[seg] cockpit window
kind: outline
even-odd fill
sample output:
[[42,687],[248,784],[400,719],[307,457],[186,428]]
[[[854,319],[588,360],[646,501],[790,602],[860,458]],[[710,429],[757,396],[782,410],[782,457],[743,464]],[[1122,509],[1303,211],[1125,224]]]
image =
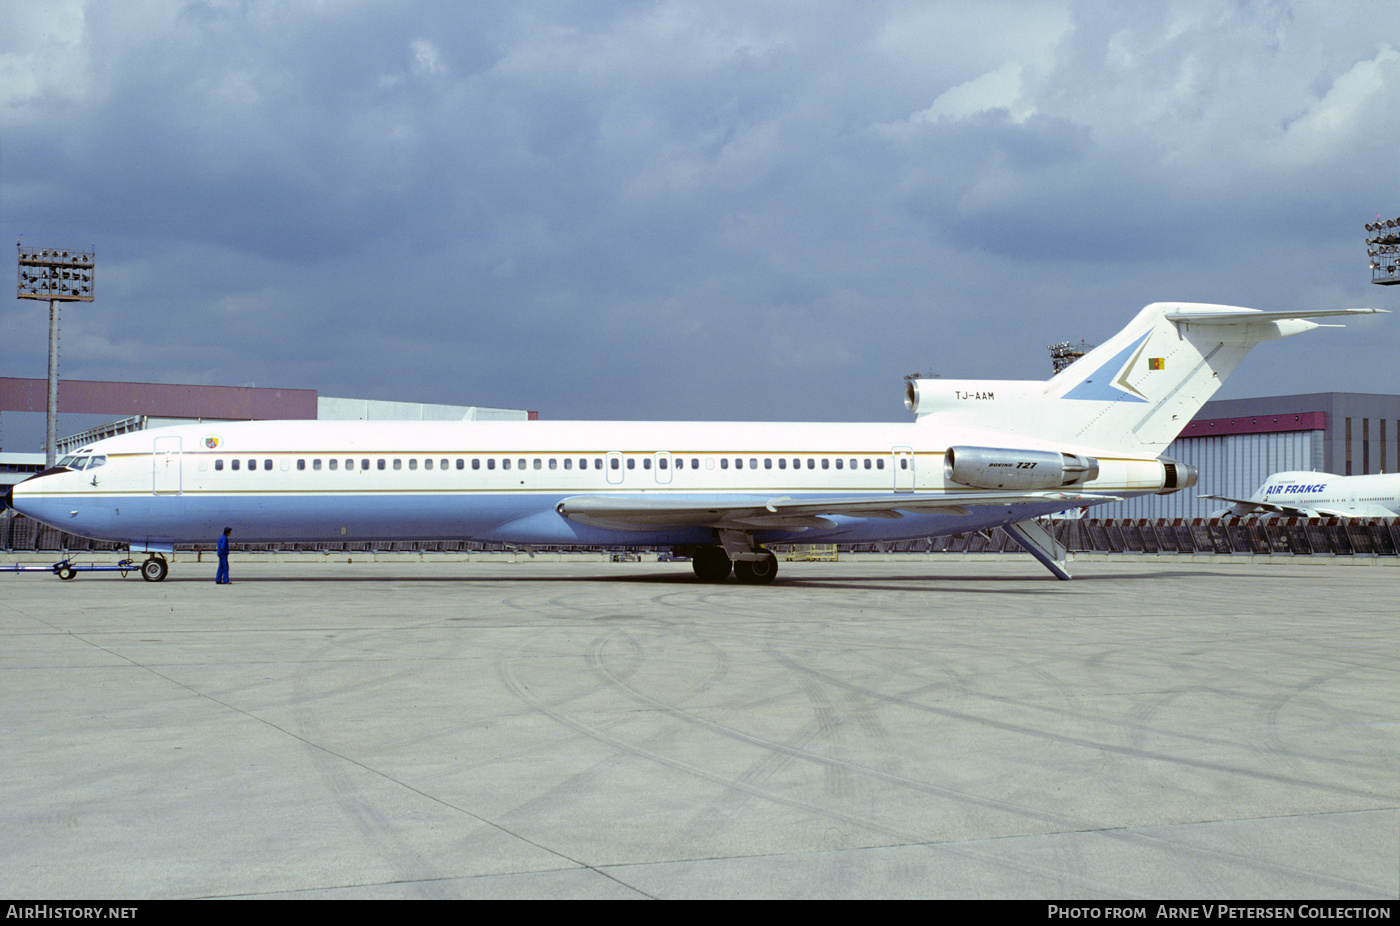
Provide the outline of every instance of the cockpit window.
[[65,456],[59,460],[57,465],[76,471],[81,471],[98,467],[104,465],[107,460],[106,455],[91,455],[89,451],[82,451]]

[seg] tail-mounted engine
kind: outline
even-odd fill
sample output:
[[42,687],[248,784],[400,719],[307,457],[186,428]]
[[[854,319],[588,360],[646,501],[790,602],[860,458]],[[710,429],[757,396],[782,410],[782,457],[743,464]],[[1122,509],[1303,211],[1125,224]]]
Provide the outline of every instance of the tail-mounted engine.
[[1167,457],[1161,457],[1157,460],[1163,465],[1163,486],[1155,493],[1161,495],[1171,494],[1184,489],[1197,485],[1198,473],[1196,466],[1185,464]]
[[1079,485],[1092,481],[1099,476],[1099,462],[1094,458],[1059,452],[977,447],[952,447],[946,451],[944,472],[947,480],[963,485],[986,489],[1031,490],[1053,489]]

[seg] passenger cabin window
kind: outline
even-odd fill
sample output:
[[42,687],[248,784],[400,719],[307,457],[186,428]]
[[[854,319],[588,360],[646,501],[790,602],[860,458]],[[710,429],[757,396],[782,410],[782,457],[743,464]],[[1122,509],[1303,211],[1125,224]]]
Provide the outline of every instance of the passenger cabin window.
[[338,460],[334,459],[328,460],[328,466],[329,470],[334,471],[338,469]]
[[381,471],[386,469],[386,460],[381,458],[377,460],[376,464],[376,468]]
[[418,461],[415,459],[409,459],[408,464],[408,469],[412,471],[416,471],[418,467]]
[[[217,471],[222,471],[224,467],[224,461],[221,459],[216,459],[214,462],[214,469]],[[299,465],[300,463],[303,461],[299,461]],[[301,468],[300,464],[298,468]]]
[[239,470],[240,466],[240,461],[234,458],[231,462],[231,470],[235,471]]

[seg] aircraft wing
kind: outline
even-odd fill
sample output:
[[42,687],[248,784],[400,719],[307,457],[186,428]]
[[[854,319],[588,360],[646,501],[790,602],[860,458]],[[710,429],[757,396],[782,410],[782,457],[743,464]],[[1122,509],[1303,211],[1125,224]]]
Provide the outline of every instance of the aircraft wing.
[[707,500],[666,499],[653,496],[576,496],[564,499],[555,508],[561,515],[584,524],[610,529],[643,530],[680,526],[707,526],[723,530],[790,530],[837,527],[827,516],[898,519],[906,512],[965,515],[975,508],[1062,501],[1066,508],[1088,503],[1119,500],[1116,496],[1058,491],[1021,493],[984,492],[949,494],[896,493],[868,496],[841,496],[823,499],[753,496],[737,499],[733,496]]
[[1352,517],[1351,513],[1316,508],[1304,507],[1251,500],[1239,499],[1216,495],[1199,495],[1199,499],[1214,499],[1247,506],[1267,512],[1296,517],[1310,517],[1329,516]]

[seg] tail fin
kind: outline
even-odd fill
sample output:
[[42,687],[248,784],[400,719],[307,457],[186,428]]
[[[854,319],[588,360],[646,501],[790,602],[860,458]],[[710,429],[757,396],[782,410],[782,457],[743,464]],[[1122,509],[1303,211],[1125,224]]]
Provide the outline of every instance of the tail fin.
[[911,384],[909,404],[922,418],[935,414],[938,422],[1015,433],[1034,440],[1051,440],[1086,448],[1158,454],[1172,441],[1256,344],[1305,332],[1320,326],[1307,318],[1367,314],[1385,310],[1359,309],[1271,312],[1228,306],[1186,303],[1153,303],[1142,310],[1126,328],[1045,383],[919,380]]

